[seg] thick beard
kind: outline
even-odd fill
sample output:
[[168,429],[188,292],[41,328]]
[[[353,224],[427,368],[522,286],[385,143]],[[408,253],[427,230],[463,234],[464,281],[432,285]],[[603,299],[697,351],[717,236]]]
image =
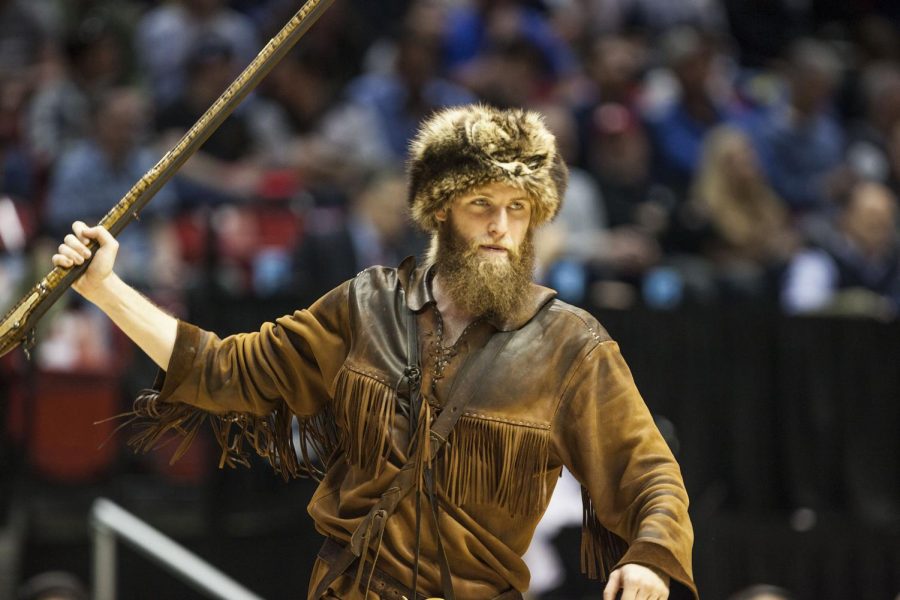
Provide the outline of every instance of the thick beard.
[[479,254],[478,245],[470,245],[455,230],[449,222],[443,222],[438,230],[438,246],[435,261],[436,268],[442,287],[453,303],[471,316],[505,320],[517,316],[527,297],[527,291],[532,282],[535,258],[532,236],[530,229],[518,250],[509,250],[508,261],[495,261]]

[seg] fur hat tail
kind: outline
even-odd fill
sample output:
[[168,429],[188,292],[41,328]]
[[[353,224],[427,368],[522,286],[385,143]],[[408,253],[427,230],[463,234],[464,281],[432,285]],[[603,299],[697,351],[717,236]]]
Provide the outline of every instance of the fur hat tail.
[[559,210],[567,183],[568,171],[559,153],[555,138],[546,127],[539,113],[517,109],[498,109],[481,104],[443,109],[425,121],[411,144],[408,168],[410,177],[409,200],[413,220],[425,231],[434,231],[437,227],[435,213],[448,205],[455,196],[482,185],[498,182],[507,183],[525,192],[532,199],[532,225],[539,225],[553,219]]

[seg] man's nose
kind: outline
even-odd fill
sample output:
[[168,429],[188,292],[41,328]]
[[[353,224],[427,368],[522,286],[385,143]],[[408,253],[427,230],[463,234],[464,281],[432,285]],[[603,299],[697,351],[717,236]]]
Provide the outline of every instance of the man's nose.
[[490,221],[488,230],[491,235],[496,237],[500,237],[506,234],[508,229],[508,216],[506,208],[499,208],[493,212],[492,217]]

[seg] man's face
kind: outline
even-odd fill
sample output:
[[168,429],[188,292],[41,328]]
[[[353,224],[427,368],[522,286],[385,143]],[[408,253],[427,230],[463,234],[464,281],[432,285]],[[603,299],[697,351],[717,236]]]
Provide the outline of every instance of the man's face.
[[453,302],[460,308],[473,316],[487,316],[505,318],[514,316],[521,306],[532,277],[534,257],[529,226],[531,217],[531,201],[519,190],[505,184],[495,183],[471,190],[455,198],[448,209],[439,211],[436,216],[439,222],[438,240],[439,244],[436,260],[437,270],[443,287]]
[[437,211],[437,221],[448,223],[462,239],[477,255],[487,260],[509,262],[510,258],[520,254],[520,249],[528,231],[532,209],[531,202],[521,190],[503,183],[493,183],[474,189],[454,198],[449,209]]

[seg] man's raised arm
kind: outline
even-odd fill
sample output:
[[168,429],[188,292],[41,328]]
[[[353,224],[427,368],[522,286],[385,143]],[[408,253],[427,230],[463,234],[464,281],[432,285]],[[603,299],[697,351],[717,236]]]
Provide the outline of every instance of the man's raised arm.
[[166,371],[174,346],[177,328],[177,321],[119,278],[113,270],[119,244],[109,232],[101,226],[89,227],[80,220],[73,223],[73,233],[66,236],[52,260],[53,266],[68,267],[82,263],[92,254],[85,244],[92,240],[97,240],[100,246],[88,269],[72,286],[81,295],[96,305],[158,365]]

